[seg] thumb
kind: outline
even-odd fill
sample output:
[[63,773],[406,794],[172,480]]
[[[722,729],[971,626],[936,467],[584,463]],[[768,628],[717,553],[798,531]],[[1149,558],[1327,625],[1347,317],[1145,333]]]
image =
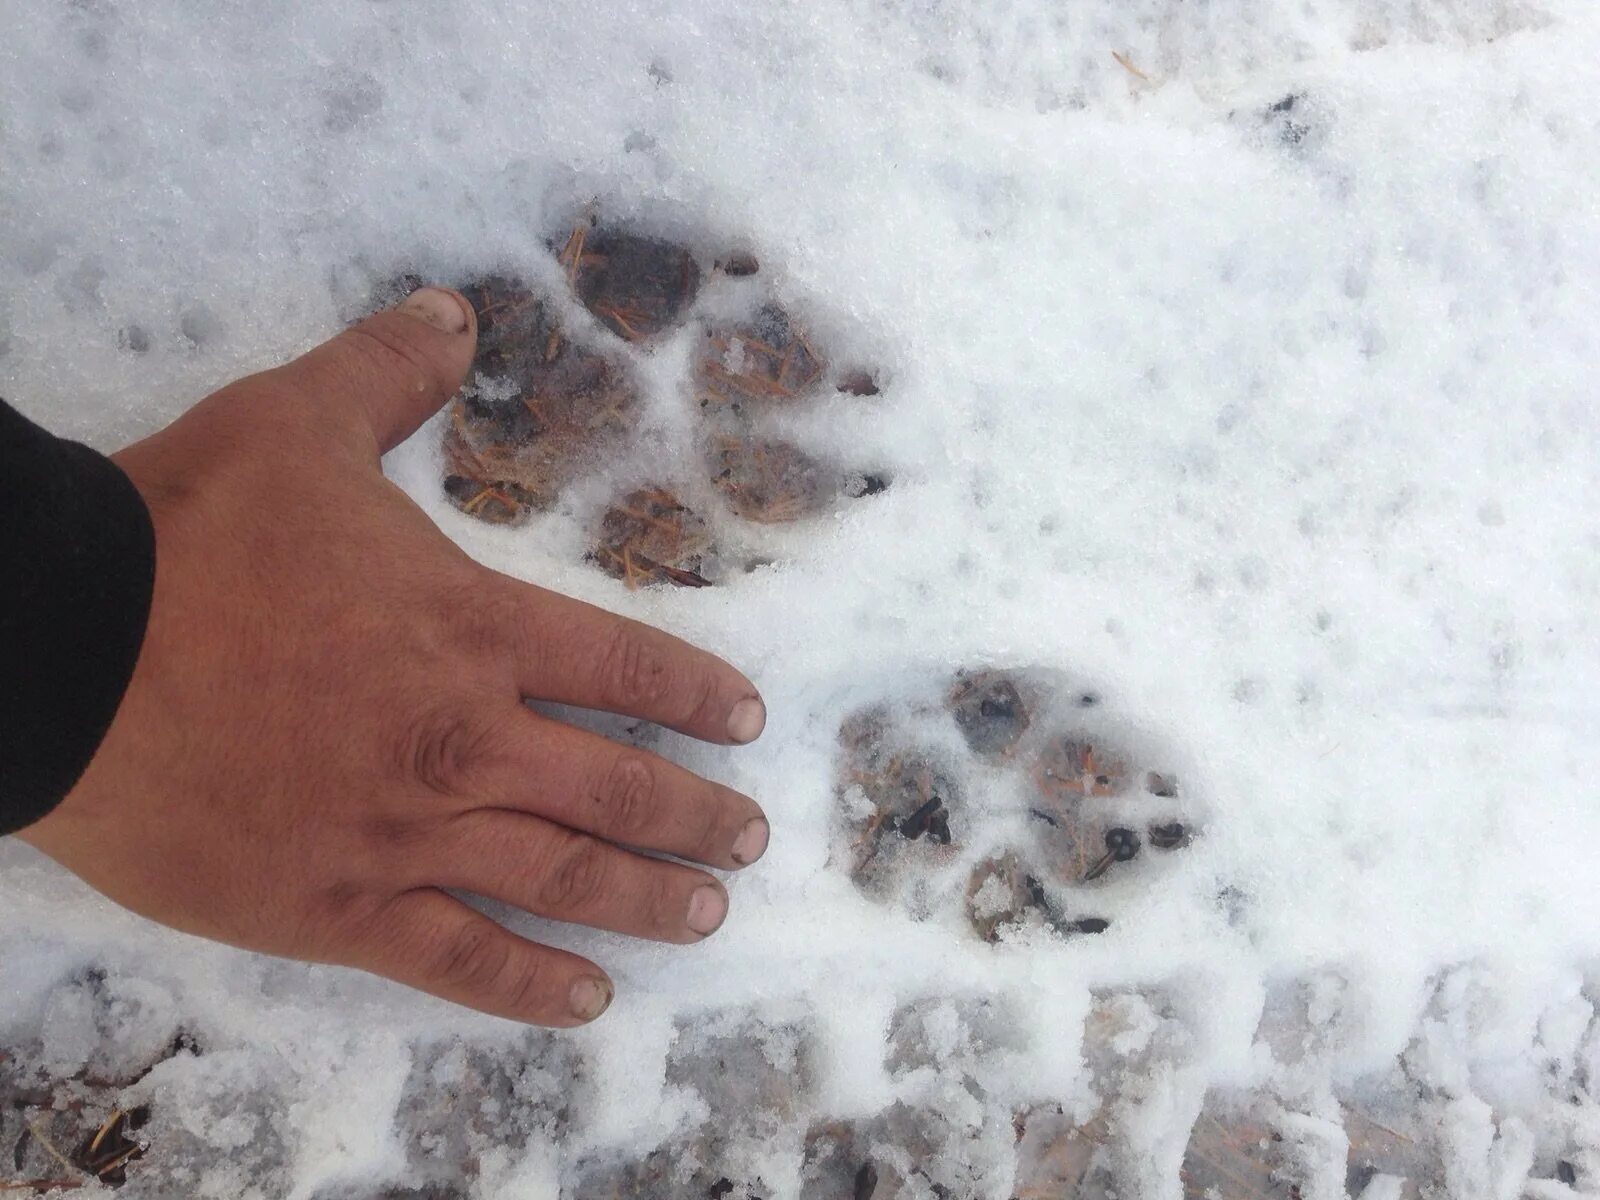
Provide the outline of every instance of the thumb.
[[393,308],[369,316],[299,358],[274,371],[277,381],[319,404],[343,407],[375,440],[380,453],[386,452],[407,438],[458,391],[474,358],[477,324],[471,304],[456,291],[425,286]]

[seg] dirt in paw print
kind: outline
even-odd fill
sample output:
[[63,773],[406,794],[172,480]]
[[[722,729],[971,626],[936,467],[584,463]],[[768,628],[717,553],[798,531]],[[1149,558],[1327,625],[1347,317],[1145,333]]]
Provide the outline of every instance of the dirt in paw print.
[[637,421],[640,395],[623,361],[575,343],[562,328],[552,306],[518,280],[495,275],[461,288],[478,313],[479,343],[471,379],[451,405],[443,446],[445,491],[459,509],[486,522],[506,525],[550,506],[582,469],[587,456],[617,450]]
[[855,884],[874,898],[910,900],[917,911],[926,907],[931,897],[915,894],[935,875],[935,869],[955,860],[961,851],[952,832],[952,817],[957,828],[964,826],[964,803],[956,785],[953,765],[937,752],[902,739],[889,710],[876,707],[853,715],[841,728],[840,798],[850,836],[847,852],[848,869]]
[[[834,368],[801,321],[766,289],[754,256],[730,252],[707,268],[692,249],[666,238],[585,218],[546,246],[565,285],[536,285],[508,274],[483,275],[461,286],[479,317],[479,348],[468,382],[452,403],[443,448],[445,493],[461,511],[490,524],[515,524],[551,507],[576,484],[598,474],[627,481],[592,517],[588,559],[630,588],[660,585],[699,588],[718,583],[730,568],[749,568],[769,560],[744,546],[756,529],[816,516],[890,485],[886,471],[859,469],[801,445],[776,419],[804,414],[830,393],[859,397],[879,395],[878,372],[858,365]],[[651,396],[642,382],[648,357],[679,338],[688,340],[688,378],[669,396]],[[645,429],[644,413],[684,403],[693,397],[683,443],[659,421]],[[385,303],[421,281],[406,276],[379,291]]]
[[644,343],[676,328],[695,299],[701,283],[701,269],[689,250],[664,240],[623,231],[595,229],[585,221],[575,227],[557,256],[579,301],[612,332],[631,342]]
[[664,582],[694,588],[711,586],[707,573],[715,574],[715,551],[708,522],[663,488],[641,488],[620,499],[605,511],[593,552],[594,561],[608,574],[632,587]]
[[[705,454],[712,482],[737,517],[762,524],[784,523],[829,510],[842,497],[857,498],[884,490],[888,483],[884,475],[847,471],[764,429],[772,417],[808,405],[825,386],[829,367],[798,321],[780,306],[768,302],[746,319],[708,325],[698,348],[694,370],[695,396],[706,426]],[[835,379],[833,389],[855,395],[876,395],[878,390],[869,373],[854,369]]]
[[910,702],[858,710],[842,724],[837,790],[842,837],[835,857],[862,891],[880,901],[899,901],[918,919],[957,905],[974,935],[991,942],[1034,928],[1065,936],[1100,933],[1110,926],[1109,884],[1153,879],[1151,864],[1189,846],[1197,833],[1196,808],[1173,772],[1142,748],[1143,740],[1107,709],[1098,693],[1075,686],[1062,673],[1044,669],[984,669],[959,672],[939,694],[931,688]]
[[826,365],[799,325],[781,306],[766,304],[747,320],[710,326],[705,332],[695,363],[696,396],[702,408],[712,412],[748,416],[779,409],[804,397],[822,377]]

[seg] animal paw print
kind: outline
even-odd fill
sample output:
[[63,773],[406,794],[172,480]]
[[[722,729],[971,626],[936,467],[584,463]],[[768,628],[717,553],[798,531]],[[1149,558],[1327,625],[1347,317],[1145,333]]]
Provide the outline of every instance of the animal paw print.
[[469,383],[452,402],[444,442],[445,492],[463,512],[496,525],[516,522],[534,510],[548,509],[581,471],[587,456],[617,452],[638,421],[641,398],[624,362],[616,355],[585,347],[567,336],[552,305],[515,280],[495,275],[460,289],[473,305],[479,321],[479,343]]
[[[632,478],[593,519],[587,558],[629,587],[668,585],[698,588],[716,583],[731,565],[752,567],[766,560],[739,552],[750,526],[784,524],[829,511],[843,501],[884,491],[890,479],[884,471],[861,471],[804,448],[776,427],[778,420],[811,410],[828,390],[859,397],[879,394],[877,379],[869,369],[833,367],[798,317],[761,285],[758,261],[748,254],[729,254],[705,270],[693,251],[672,241],[586,219],[552,252],[565,280],[565,298],[508,275],[484,276],[461,287],[479,315],[479,346],[469,381],[451,404],[443,448],[445,493],[462,512],[490,524],[514,524],[551,507],[576,484],[610,464],[624,464],[620,474]],[[640,369],[648,356],[678,337],[691,338],[687,387],[694,397],[692,445],[680,453],[646,442],[642,418],[653,405]],[[595,321],[567,318],[580,305]]]
[[1073,687],[1058,671],[982,669],[957,673],[940,700],[869,707],[844,720],[840,734],[841,753],[837,789],[841,833],[836,856],[860,891],[881,902],[898,904],[920,920],[958,902],[974,935],[993,943],[1013,931],[1037,927],[1059,936],[1099,933],[1109,928],[1107,882],[1151,880],[1152,861],[1186,849],[1198,832],[1194,807],[1171,770],[1153,768],[1138,738],[1107,712],[1098,694]]

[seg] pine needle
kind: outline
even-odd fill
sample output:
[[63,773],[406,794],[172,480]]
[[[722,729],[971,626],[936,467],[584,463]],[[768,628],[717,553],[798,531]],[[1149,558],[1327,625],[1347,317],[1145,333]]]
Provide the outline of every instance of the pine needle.
[[1137,78],[1145,82],[1152,82],[1151,77],[1135,66],[1127,56],[1120,52],[1113,50],[1111,55],[1124,69]]

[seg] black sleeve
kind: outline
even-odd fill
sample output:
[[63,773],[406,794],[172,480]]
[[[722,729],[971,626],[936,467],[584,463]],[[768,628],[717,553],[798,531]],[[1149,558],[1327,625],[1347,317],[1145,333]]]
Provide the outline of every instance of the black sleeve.
[[48,813],[75,784],[102,742],[133,672],[148,619],[155,573],[154,535],[146,505],[129,480],[111,460],[81,445],[53,437],[0,400],[0,835],[17,831]]

